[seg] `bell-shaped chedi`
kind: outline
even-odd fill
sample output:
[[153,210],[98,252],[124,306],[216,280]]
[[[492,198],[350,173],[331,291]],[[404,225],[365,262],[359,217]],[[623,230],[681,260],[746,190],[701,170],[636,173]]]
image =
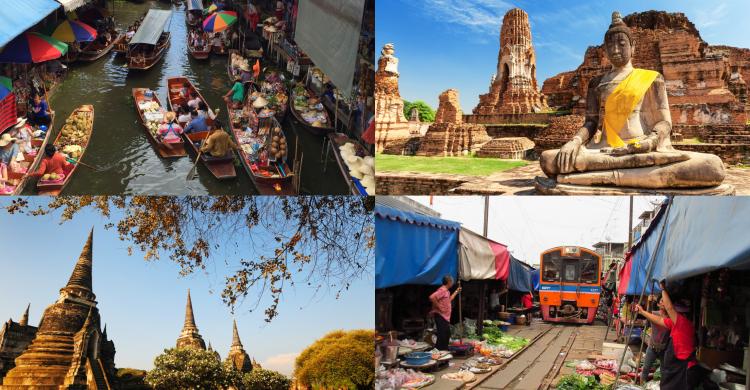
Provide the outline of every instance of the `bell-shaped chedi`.
[[472,112],[477,115],[510,114],[529,113],[541,111],[547,108],[545,97],[538,89],[536,77],[536,57],[534,48],[532,44],[531,30],[527,13],[519,8],[513,8],[504,15],[500,38],[500,49],[498,57],[497,72],[493,77],[489,92],[479,96],[480,102]]
[[409,123],[403,113],[404,107],[403,101],[400,95],[398,81],[399,77],[398,66],[398,59],[394,55],[395,51],[393,44],[388,43],[381,49],[381,56],[378,61],[378,68],[375,74],[375,112],[376,134],[376,151],[381,152],[387,149],[400,149],[410,137]]
[[194,317],[190,293],[189,288],[188,290],[184,326],[176,342],[176,348],[193,348],[206,350],[206,345],[198,330]]
[[90,388],[109,389],[114,371],[114,345],[107,341],[100,329],[100,317],[92,288],[92,250],[93,230],[92,230],[66,286],[61,289],[58,300],[45,309],[41,323],[31,344],[15,361],[15,366],[3,379],[1,388],[5,390],[58,389],[81,389]]
[[226,361],[234,367],[238,371],[244,373],[252,371],[253,367],[253,362],[245,351],[241,342],[237,328],[236,319],[233,324],[233,337],[231,346]]
[[0,326],[0,382],[7,372],[15,366],[15,360],[27,347],[33,340],[37,331],[37,327],[29,325],[29,313],[30,303],[17,323],[11,319]]
[[439,104],[434,123],[428,129],[421,141],[416,154],[422,156],[458,156],[467,155],[480,149],[482,145],[490,140],[484,126],[480,125],[463,123],[463,115],[459,101],[458,90],[450,89],[443,92],[439,97]]

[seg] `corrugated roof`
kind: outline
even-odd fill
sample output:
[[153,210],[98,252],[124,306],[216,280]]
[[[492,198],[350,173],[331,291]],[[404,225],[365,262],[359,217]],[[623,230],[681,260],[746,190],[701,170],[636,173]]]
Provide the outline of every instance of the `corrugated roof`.
[[170,10],[149,10],[141,25],[136,33],[131,40],[129,44],[146,44],[155,45],[158,41],[167,23],[171,17],[172,11]]

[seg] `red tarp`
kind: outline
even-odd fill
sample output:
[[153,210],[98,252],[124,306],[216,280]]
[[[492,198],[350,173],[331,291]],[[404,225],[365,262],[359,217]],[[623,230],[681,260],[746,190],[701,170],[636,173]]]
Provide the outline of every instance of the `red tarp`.
[[618,277],[619,283],[617,287],[617,291],[619,295],[623,295],[626,293],[630,278],[632,269],[631,253],[627,253],[625,263],[621,269]]

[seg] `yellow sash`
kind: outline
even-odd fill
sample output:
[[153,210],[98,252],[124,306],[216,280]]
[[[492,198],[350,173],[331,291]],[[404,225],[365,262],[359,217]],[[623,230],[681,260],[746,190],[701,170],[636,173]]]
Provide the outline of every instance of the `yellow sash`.
[[[653,82],[659,74],[658,72],[644,69],[634,69],[625,79],[621,81],[607,99],[605,103],[604,129],[607,139],[607,143],[612,147],[624,147],[626,144],[618,135],[619,130],[622,129],[630,115],[642,99]],[[638,141],[636,138],[627,142],[634,143]]]

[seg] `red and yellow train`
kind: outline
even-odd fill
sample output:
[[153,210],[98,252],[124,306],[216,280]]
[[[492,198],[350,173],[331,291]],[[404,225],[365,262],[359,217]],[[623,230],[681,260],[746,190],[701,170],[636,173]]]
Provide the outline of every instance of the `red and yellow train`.
[[545,321],[590,324],[594,321],[599,303],[601,291],[601,256],[594,251],[583,247],[573,246],[562,246],[545,250],[540,256],[540,287],[539,292],[542,316]]

